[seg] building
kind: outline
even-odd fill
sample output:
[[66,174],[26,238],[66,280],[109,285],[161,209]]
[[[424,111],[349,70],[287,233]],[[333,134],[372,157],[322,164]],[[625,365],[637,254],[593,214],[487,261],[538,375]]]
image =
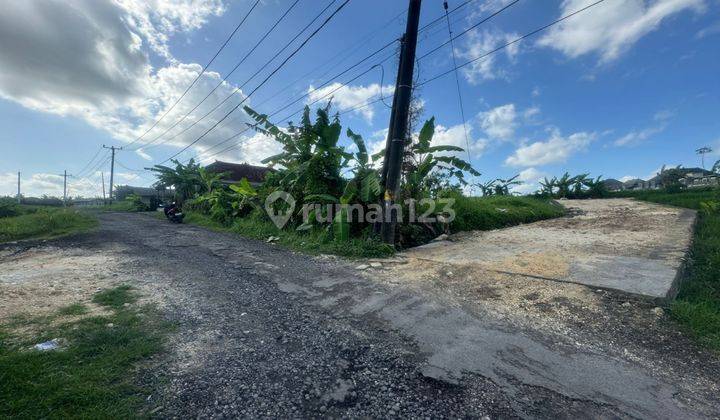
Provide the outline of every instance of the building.
[[624,183],[616,179],[611,178],[609,179],[602,180],[602,182],[605,186],[605,188],[609,191],[621,191],[625,189],[625,187]]
[[233,184],[238,182],[245,178],[249,181],[252,186],[257,186],[263,183],[267,174],[274,171],[273,169],[267,167],[250,165],[245,163],[238,164],[220,161],[215,160],[215,162],[206,166],[205,168],[208,172],[225,174],[222,180],[223,183],[228,184]]
[[[682,185],[687,188],[720,186],[720,174],[700,168],[675,168],[666,170],[673,172],[678,182]],[[628,180],[622,183],[624,190],[637,190],[660,189],[664,187],[661,174],[659,174],[647,180],[637,179]],[[608,187],[610,191],[617,191],[612,189]]]

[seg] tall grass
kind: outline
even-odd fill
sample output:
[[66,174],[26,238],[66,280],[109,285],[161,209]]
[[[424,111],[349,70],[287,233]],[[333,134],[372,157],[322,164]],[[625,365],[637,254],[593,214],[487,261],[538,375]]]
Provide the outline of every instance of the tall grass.
[[451,231],[455,232],[477,230],[487,230],[500,228],[562,216],[564,212],[563,207],[553,201],[545,199],[530,197],[502,196],[478,197],[466,197],[458,196],[453,207],[456,213],[455,219],[450,225]]
[[52,208],[34,209],[30,212],[14,216],[0,218],[0,243],[23,239],[48,238],[86,231],[96,226],[97,222],[95,218],[88,214],[69,209]]

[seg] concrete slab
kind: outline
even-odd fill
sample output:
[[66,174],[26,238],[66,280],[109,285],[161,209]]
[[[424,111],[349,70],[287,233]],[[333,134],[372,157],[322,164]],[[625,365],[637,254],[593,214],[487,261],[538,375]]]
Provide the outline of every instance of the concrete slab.
[[452,236],[450,241],[435,242],[406,251],[405,257],[434,261],[445,264],[472,265],[480,272],[484,270],[581,284],[597,288],[607,288],[657,299],[673,298],[676,292],[679,273],[690,245],[696,215],[694,211],[627,199],[608,199],[604,200],[563,200],[562,204],[568,209],[570,216],[488,232],[466,232]]

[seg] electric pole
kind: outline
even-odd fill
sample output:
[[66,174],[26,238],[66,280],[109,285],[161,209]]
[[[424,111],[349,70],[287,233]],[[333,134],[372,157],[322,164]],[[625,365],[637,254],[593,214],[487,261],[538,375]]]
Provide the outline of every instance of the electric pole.
[[18,172],[17,185],[17,203],[20,204],[21,204],[21,174],[22,173]]
[[67,206],[67,172],[68,171],[64,170],[63,179],[64,179],[63,186],[63,206]]
[[710,153],[714,150],[713,149],[709,147],[705,146],[698,149],[696,149],[696,153],[700,155],[701,155],[702,167],[705,170],[704,159],[705,154]]
[[104,172],[101,172],[102,191],[103,203],[104,204],[105,204],[106,196],[105,191],[104,176]]
[[401,54],[396,89],[394,95],[392,113],[394,117],[390,122],[389,133],[393,133],[388,138],[385,163],[388,169],[382,168],[385,178],[383,202],[383,219],[381,229],[381,236],[384,243],[394,244],[397,219],[397,211],[393,211],[395,201],[399,190],[402,165],[404,154],[404,145],[407,135],[409,112],[412,90],[415,57],[421,4],[421,0],[410,0],[408,11],[406,30],[402,40]]
[[113,190],[114,184],[113,186],[114,178],[114,166],[115,154],[116,150],[122,150],[122,147],[113,147],[115,146],[108,147],[104,145],[103,144],[103,148],[110,149],[111,151],[111,171],[110,175],[109,196],[109,201],[112,202],[113,198]]

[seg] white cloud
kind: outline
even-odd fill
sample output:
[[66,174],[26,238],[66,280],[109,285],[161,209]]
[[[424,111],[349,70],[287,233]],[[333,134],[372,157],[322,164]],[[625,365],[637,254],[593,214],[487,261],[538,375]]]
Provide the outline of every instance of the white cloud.
[[512,192],[519,194],[529,194],[538,190],[540,186],[539,181],[548,175],[547,173],[540,171],[533,167],[522,170],[518,175],[517,179],[523,183],[512,187]]
[[[482,56],[502,45],[517,38],[519,34],[513,33],[506,33],[496,30],[485,30],[481,31],[475,30],[468,33],[465,47],[461,49],[456,50],[456,54],[460,57],[467,60],[473,60]],[[475,61],[468,66],[464,67],[462,71],[466,79],[472,84],[477,84],[485,80],[490,80],[504,78],[508,77],[507,72],[496,67],[499,55],[492,54]],[[516,43],[504,49],[505,56],[508,60],[513,61],[519,52],[519,47],[520,43]]]
[[478,118],[480,122],[481,127],[489,137],[497,139],[506,140],[511,139],[514,135],[516,127],[516,120],[517,114],[514,104],[506,104],[478,114]]
[[238,146],[217,155],[209,156],[218,152],[232,143],[208,150],[209,147],[203,147],[200,153],[199,158],[204,165],[216,160],[235,162],[242,162],[254,165],[262,165],[261,161],[268,157],[281,153],[283,149],[281,144],[272,138],[261,133],[256,133],[250,136],[244,136],[237,141]]
[[571,155],[579,151],[586,149],[589,145],[597,136],[595,133],[579,132],[566,137],[562,136],[558,129],[553,129],[549,139],[545,141],[540,141],[522,145],[510,156],[505,161],[506,165],[520,167],[527,167],[543,165],[561,162],[565,162]]
[[142,149],[139,149],[135,150],[135,153],[142,158],[148,161],[152,161],[152,156],[151,156],[148,154]]
[[[59,197],[63,197],[63,176],[57,174],[45,173],[36,173],[32,174],[21,174],[21,193],[26,197],[30,196],[37,197],[45,195]],[[87,178],[79,179],[69,177],[67,184],[67,192],[69,197],[82,196],[86,197],[101,196],[99,173],[97,173],[97,180]],[[17,192],[17,173],[4,173],[0,175],[0,196],[15,196]]]
[[630,181],[631,180],[636,179],[639,177],[632,175],[627,175],[620,178],[619,177],[619,181],[624,182]]
[[[211,17],[224,12],[223,0],[118,0],[112,1],[78,0],[70,3],[58,0],[28,0],[6,4],[0,17],[0,59],[3,68],[0,74],[0,96],[34,110],[82,119],[92,126],[106,131],[119,140],[128,142],[145,132],[173,104],[203,68],[195,63],[180,63],[170,55],[167,44],[171,37],[200,27]],[[183,100],[139,144],[146,143],[158,137],[211,91],[223,79],[219,73],[207,71]],[[241,92],[220,107],[206,119],[168,143],[175,146],[184,146],[199,136],[242,98]],[[232,92],[236,87],[225,82],[191,116],[157,142],[163,141],[187,127]],[[238,118],[230,119],[214,130],[203,142],[213,144],[245,128],[247,117],[238,110]],[[150,56],[153,52],[158,54],[167,61],[155,69],[151,64]],[[151,146],[137,153],[146,159]]]
[[640,130],[634,130],[619,138],[614,141],[613,144],[620,147],[625,146],[635,146],[642,143],[653,136],[665,130],[668,124],[668,121],[675,115],[674,112],[667,110],[663,110],[656,113],[652,119],[656,122],[653,126]]
[[[431,145],[435,146],[440,145],[449,145],[459,147],[465,149],[465,152],[440,153],[454,155],[464,160],[468,161],[468,153],[472,159],[480,157],[484,151],[487,145],[487,141],[483,139],[473,139],[471,126],[467,125],[468,137],[468,141],[466,141],[465,132],[462,124],[448,127],[440,125],[436,125],[435,129],[435,133],[432,140]],[[470,143],[469,151],[466,143]]]
[[[538,41],[539,45],[556,49],[573,58],[592,53],[598,53],[602,62],[609,62],[615,60],[645,35],[659,28],[663,21],[685,10],[693,10],[697,12],[704,10],[704,0],[625,0],[604,2],[553,27]],[[564,0],[561,6],[560,15],[566,15],[591,3],[587,0]]]
[[720,34],[720,21],[718,21],[704,28],[697,32],[696,37],[697,39],[701,39],[712,35]]
[[[394,91],[394,86],[390,85],[386,85],[381,88],[380,84],[375,83],[364,86],[360,85],[356,86],[344,86],[340,83],[336,82],[319,89],[315,89],[312,85],[308,88],[309,97],[307,102],[312,102],[319,100],[322,105],[332,98],[333,104],[337,105],[340,111],[344,111],[361,105],[380,96],[381,90],[388,103],[392,102],[392,95]],[[351,111],[363,116],[370,123],[374,115],[374,105],[360,108]],[[328,95],[330,95],[326,98],[322,98]]]

